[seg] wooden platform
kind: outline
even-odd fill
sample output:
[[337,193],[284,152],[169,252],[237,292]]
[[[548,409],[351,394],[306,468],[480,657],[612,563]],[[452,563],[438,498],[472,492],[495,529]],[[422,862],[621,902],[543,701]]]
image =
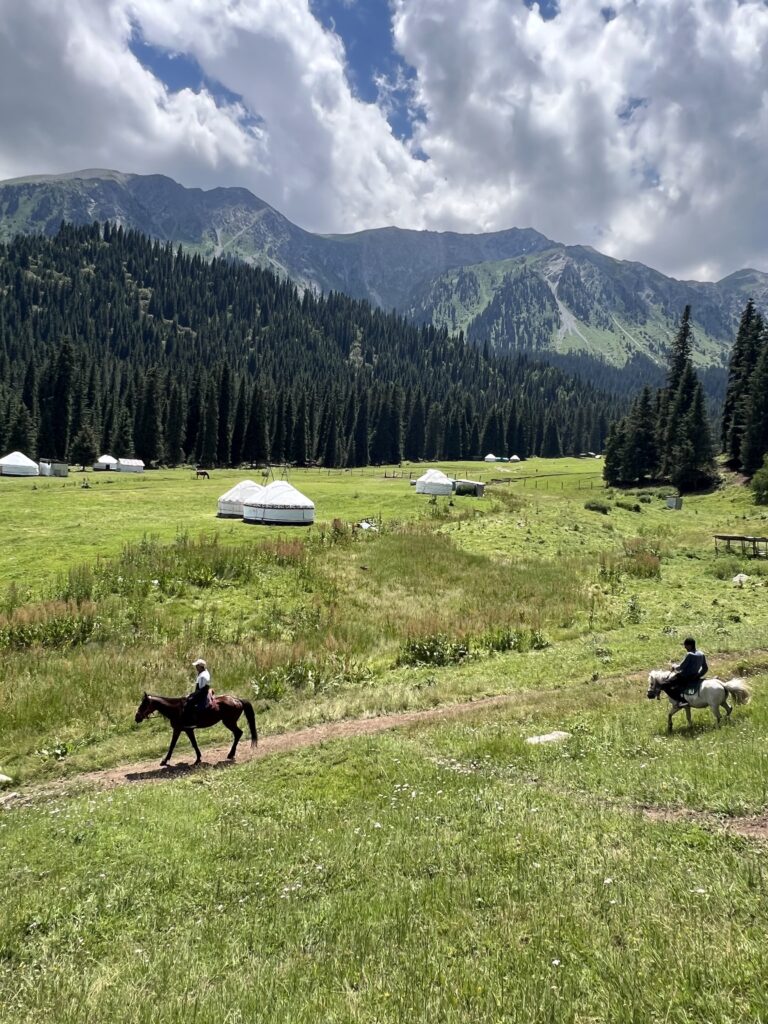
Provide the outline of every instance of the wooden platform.
[[723,545],[726,552],[731,553],[735,550],[740,550],[742,555],[749,557],[768,557],[768,537],[759,537],[744,535],[715,534],[714,537],[716,554],[720,552],[720,546]]

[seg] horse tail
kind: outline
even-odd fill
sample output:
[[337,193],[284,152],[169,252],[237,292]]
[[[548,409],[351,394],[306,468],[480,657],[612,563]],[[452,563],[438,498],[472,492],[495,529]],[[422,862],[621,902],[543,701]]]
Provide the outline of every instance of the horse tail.
[[251,737],[251,745],[254,746],[258,744],[258,735],[256,725],[254,709],[251,703],[247,700],[240,700],[243,708],[250,731]]
[[751,699],[751,692],[742,679],[735,678],[723,684],[725,691],[733,697],[735,704],[740,705],[748,704]]

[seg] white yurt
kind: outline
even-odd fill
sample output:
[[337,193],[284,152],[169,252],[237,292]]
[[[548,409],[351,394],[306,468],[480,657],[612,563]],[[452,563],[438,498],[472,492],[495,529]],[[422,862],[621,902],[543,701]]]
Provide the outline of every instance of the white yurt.
[[39,469],[38,464],[19,451],[14,451],[0,459],[0,475],[7,476],[39,476]]
[[494,463],[500,461],[498,457],[491,453],[488,453],[484,458],[483,462]]
[[243,502],[243,518],[245,522],[269,525],[309,525],[314,522],[315,504],[285,480],[272,482],[264,488],[258,497]]
[[141,473],[144,471],[145,465],[143,461],[139,459],[119,458],[117,462],[116,470],[120,472],[131,473]]
[[118,469],[118,460],[114,457],[108,454],[102,454],[92,466],[94,471],[113,471]]
[[510,463],[517,463],[521,461],[519,456],[515,455],[513,455],[509,458]]
[[430,469],[421,476],[416,482],[416,493],[443,496],[452,494],[453,488],[453,481],[446,474],[439,470],[435,469]]
[[218,507],[217,516],[227,518],[243,518],[243,504],[246,500],[251,501],[259,497],[264,490],[263,486],[249,479],[245,479],[236,484],[218,499]]

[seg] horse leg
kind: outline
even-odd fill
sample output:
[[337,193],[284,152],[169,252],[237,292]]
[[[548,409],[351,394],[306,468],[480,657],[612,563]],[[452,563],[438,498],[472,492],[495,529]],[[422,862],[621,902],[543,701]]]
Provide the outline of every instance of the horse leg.
[[185,732],[196,754],[196,759],[195,764],[199,764],[201,761],[201,753],[195,737],[194,729],[184,729]]
[[692,721],[691,710],[690,706],[686,704],[685,709],[686,716],[689,729],[692,729]]
[[723,702],[722,706],[725,708],[726,712],[727,718],[730,718],[733,708],[728,702],[726,697]]
[[719,707],[716,705],[711,708],[714,715],[716,719],[717,727],[719,729],[721,725],[721,717]]
[[243,734],[243,730],[238,727],[236,723],[228,724],[230,723],[224,723],[230,730],[233,734],[234,739],[230,750],[227,756],[227,760],[234,760],[236,755],[236,751],[239,741]]
[[174,726],[173,730],[172,737],[168,751],[164,759],[160,762],[161,766],[166,766],[169,762],[180,734],[180,728]]
[[667,733],[671,734],[673,730],[673,726],[672,721],[673,717],[680,709],[680,707],[674,704],[668,714],[668,722]]

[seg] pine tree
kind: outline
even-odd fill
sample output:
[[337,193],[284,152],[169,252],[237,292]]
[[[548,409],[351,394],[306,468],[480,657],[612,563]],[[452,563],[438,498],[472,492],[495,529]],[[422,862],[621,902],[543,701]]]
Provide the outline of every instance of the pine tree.
[[691,305],[686,305],[682,313],[676,336],[669,355],[669,367],[667,383],[667,388],[670,394],[674,395],[677,391],[686,368],[691,360],[693,345],[693,334],[691,320]]
[[118,414],[116,428],[111,447],[111,454],[117,458],[132,457],[135,453],[133,437],[133,432],[132,417],[127,406],[123,405]]
[[226,466],[230,464],[231,458],[231,427],[232,385],[229,365],[225,363],[222,369],[219,387],[217,455],[216,461],[219,465]]
[[369,413],[369,402],[367,390],[363,390],[360,399],[355,422],[353,443],[354,449],[354,465],[363,467],[368,465],[370,461],[370,436]]
[[75,369],[75,362],[73,346],[69,338],[64,337],[57,356],[52,395],[46,397],[50,405],[51,438],[54,456],[65,459],[67,458],[70,435],[70,427]]
[[658,452],[656,442],[656,429],[653,400],[650,389],[646,386],[634,404],[626,421],[626,428],[622,474],[625,480],[643,483],[646,479],[656,477],[658,470]]
[[15,410],[9,418],[9,427],[5,443],[9,449],[20,451],[35,460],[37,454],[37,441],[35,425],[31,413],[23,401],[18,401]]
[[603,473],[606,483],[613,487],[625,482],[624,474],[627,461],[626,449],[627,433],[627,419],[623,418],[615,423],[609,433],[605,447]]
[[251,397],[250,409],[243,447],[243,455],[246,462],[259,464],[268,462],[270,457],[268,423],[266,405],[262,388],[257,383],[254,387]]
[[167,458],[171,465],[179,465],[184,457],[184,426],[185,418],[183,413],[181,392],[179,386],[174,384],[171,390],[168,406],[166,429]]
[[218,386],[215,378],[211,378],[208,384],[203,425],[203,434],[200,458],[201,464],[206,467],[211,467],[216,464],[219,436],[218,409]]
[[554,416],[548,415],[545,423],[544,432],[541,448],[541,456],[547,458],[558,458],[562,456],[562,448],[556,420]]
[[310,460],[309,447],[309,420],[306,394],[302,392],[296,410],[294,419],[292,445],[292,460],[297,465],[302,467],[307,466]]
[[768,340],[763,345],[750,385],[746,407],[747,412],[742,451],[742,469],[749,476],[761,467],[765,455],[768,451]]
[[238,391],[233,422],[231,438],[231,449],[230,456],[232,465],[237,466],[243,461],[244,443],[248,417],[246,387],[244,381],[241,381]]
[[442,458],[443,434],[443,422],[442,409],[436,401],[430,405],[427,417],[425,432],[425,457],[432,461]]
[[756,312],[753,300],[750,298],[741,316],[736,338],[730,355],[727,387],[723,410],[721,430],[721,448],[735,464],[739,464],[741,436],[745,424],[736,424],[736,412],[744,397],[749,377],[754,367],[754,353],[755,347],[754,332]]
[[87,464],[92,464],[98,456],[98,442],[94,429],[87,419],[82,425],[76,436],[74,437],[70,447],[70,456],[73,464],[81,465],[84,471]]

